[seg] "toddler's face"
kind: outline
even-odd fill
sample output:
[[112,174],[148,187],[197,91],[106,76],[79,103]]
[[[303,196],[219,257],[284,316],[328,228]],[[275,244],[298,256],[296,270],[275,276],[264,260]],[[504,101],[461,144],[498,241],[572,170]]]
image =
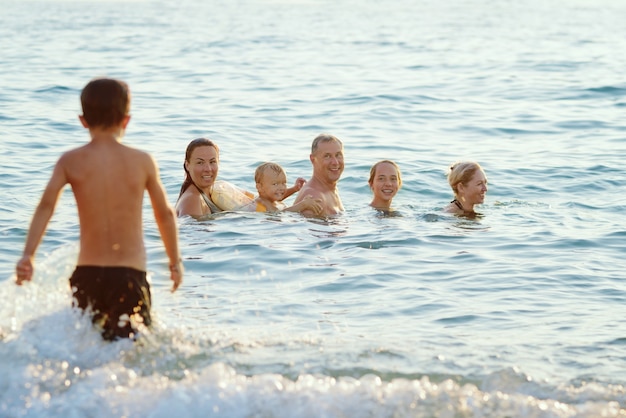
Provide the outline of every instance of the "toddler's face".
[[260,183],[257,183],[257,188],[260,197],[272,201],[282,201],[284,195],[287,187],[287,181],[285,173],[278,173],[270,169],[266,169]]

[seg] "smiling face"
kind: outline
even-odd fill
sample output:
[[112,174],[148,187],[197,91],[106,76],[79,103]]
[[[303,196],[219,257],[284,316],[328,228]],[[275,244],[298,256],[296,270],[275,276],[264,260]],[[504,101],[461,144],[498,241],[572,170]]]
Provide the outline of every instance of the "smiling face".
[[219,166],[219,160],[218,151],[212,146],[199,146],[192,151],[189,160],[185,162],[185,166],[195,184],[200,188],[204,190],[209,190],[213,185],[216,178],[217,178]]
[[486,177],[483,171],[479,169],[474,174],[469,181],[464,184],[460,182],[457,187],[459,196],[465,204],[471,205],[482,204],[484,201],[485,195],[488,190]]
[[264,168],[264,169],[259,182],[256,183],[256,187],[260,197],[272,202],[282,201],[287,188],[287,181],[285,173],[282,171],[276,171],[268,167]]
[[369,184],[374,196],[371,206],[378,208],[389,208],[393,199],[401,186],[400,174],[395,164],[391,162],[384,161],[376,164],[371,171],[370,175]]
[[344,164],[343,147],[338,141],[328,141],[326,142],[320,142],[315,151],[310,157],[313,167],[314,176],[324,183],[335,183],[339,180],[344,169]]

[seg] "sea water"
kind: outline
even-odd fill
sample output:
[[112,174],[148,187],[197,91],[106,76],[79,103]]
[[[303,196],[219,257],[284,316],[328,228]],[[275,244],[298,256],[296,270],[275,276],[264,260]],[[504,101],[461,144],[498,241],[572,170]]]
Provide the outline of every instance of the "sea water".
[[[2,155],[0,221],[0,417],[615,417],[626,416],[626,286],[624,279],[626,188],[626,81],[626,3],[616,0],[454,0],[446,1],[338,0],[128,1],[0,0],[0,148]],[[103,342],[87,318],[72,310],[68,280],[77,260],[78,220],[71,190],[65,190],[38,251],[33,282],[15,287],[14,267],[22,251],[30,219],[58,156],[89,139],[77,120],[80,89],[96,75],[126,79],[133,93],[132,118],[124,142],[153,154],[172,205],[180,189],[185,146],[199,135],[213,138],[221,148],[220,178],[254,192],[253,169],[264,160],[285,166],[289,182],[311,175],[310,143],[319,132],[333,133],[344,141],[346,167],[339,185],[346,213],[329,220],[306,219],[296,214],[225,213],[203,222],[182,218],[178,224],[186,274],[181,289],[171,294],[165,253],[146,197],[144,219],[155,327],[136,341]],[[452,161],[479,160],[489,178],[489,192],[478,219],[451,217],[440,210],[453,198],[444,173]],[[372,197],[367,182],[370,165],[385,157],[398,162],[404,183],[393,204],[401,216],[387,217],[367,207]]]

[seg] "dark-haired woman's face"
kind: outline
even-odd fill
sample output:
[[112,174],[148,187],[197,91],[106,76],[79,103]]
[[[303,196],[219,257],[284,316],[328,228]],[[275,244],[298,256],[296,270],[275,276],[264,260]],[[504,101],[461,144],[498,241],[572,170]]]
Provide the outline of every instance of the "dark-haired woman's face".
[[189,159],[190,160],[184,163],[194,183],[202,189],[204,189],[212,187],[214,182],[217,177],[219,168],[219,158],[217,150],[212,146],[199,146],[192,151]]

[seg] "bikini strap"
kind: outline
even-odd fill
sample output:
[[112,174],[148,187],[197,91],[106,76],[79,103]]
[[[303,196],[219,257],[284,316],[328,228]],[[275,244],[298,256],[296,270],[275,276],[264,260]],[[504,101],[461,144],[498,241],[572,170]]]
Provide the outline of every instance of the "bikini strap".
[[460,210],[465,211],[461,203],[456,199],[455,199],[450,203],[454,203]]
[[222,210],[214,204],[210,198],[194,183],[192,183],[196,188],[198,190],[204,201],[207,205],[211,211],[211,213],[215,213],[223,211]]

